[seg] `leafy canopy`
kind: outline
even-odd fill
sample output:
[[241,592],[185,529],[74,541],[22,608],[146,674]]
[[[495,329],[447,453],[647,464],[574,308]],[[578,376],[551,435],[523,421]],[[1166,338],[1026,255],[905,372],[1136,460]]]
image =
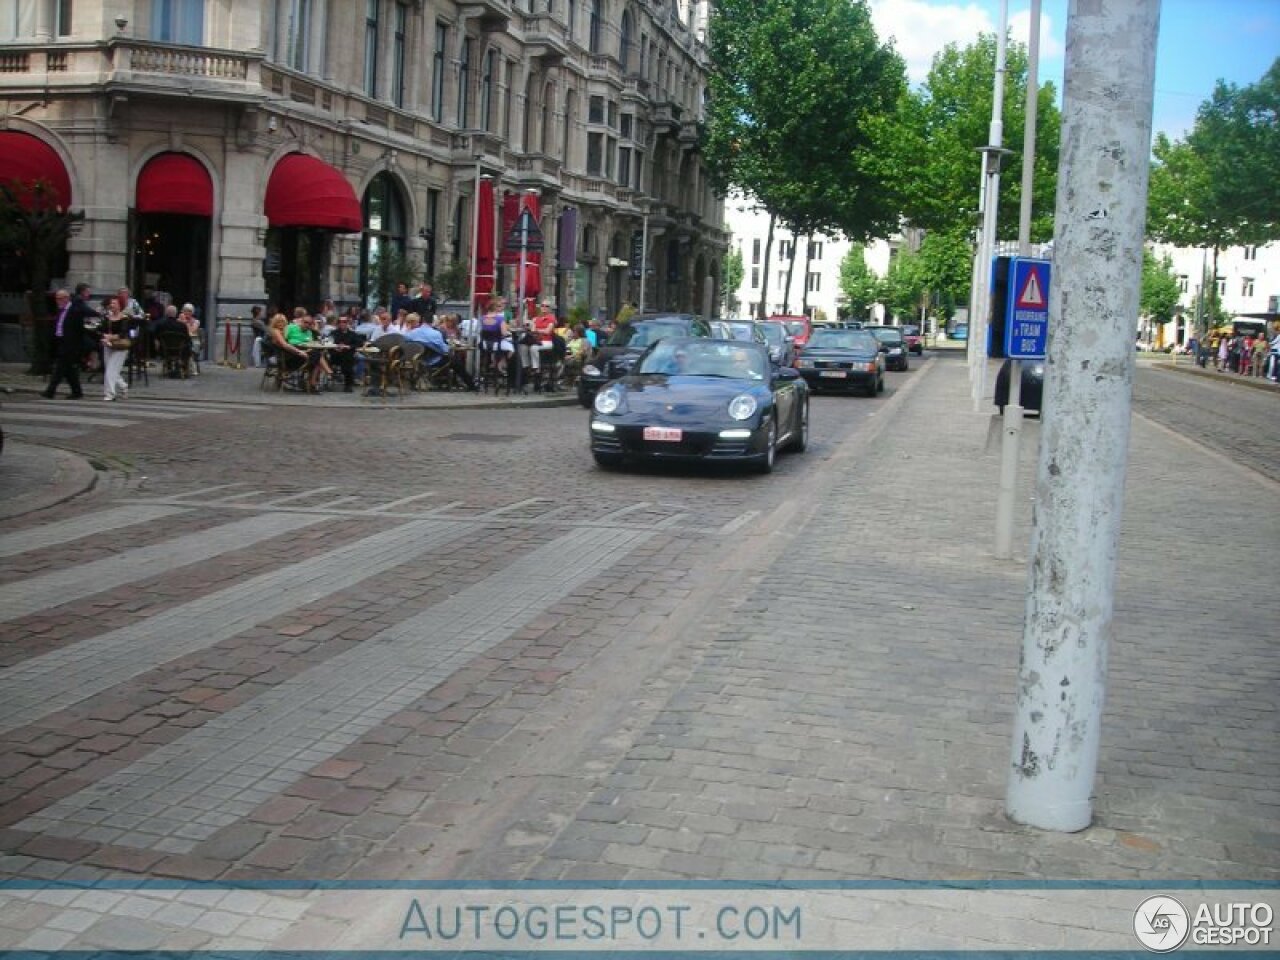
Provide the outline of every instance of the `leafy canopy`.
[[1262,245],[1280,238],[1280,57],[1258,82],[1242,88],[1219,80],[1210,99],[1201,104],[1192,130],[1182,140],[1172,141],[1162,133],[1155,138],[1148,201],[1148,234],[1155,239],[1181,246],[1221,249],[1238,245]]
[[[978,188],[982,173],[981,147],[988,145],[996,61],[996,35],[986,34],[967,47],[950,44],[936,55],[924,85],[905,97],[899,116],[897,135],[892,139],[893,163],[903,172],[903,214],[916,227],[953,233],[979,227]],[[1007,45],[1003,119],[1003,147],[1010,151],[1003,161],[998,214],[998,234],[1011,239],[1016,236],[1021,198],[1022,133],[1024,126],[1028,60],[1025,46],[1012,41]],[[1038,92],[1033,197],[1032,241],[1041,242],[1051,238],[1059,151],[1060,116],[1052,83],[1043,83]]]
[[890,121],[905,90],[905,70],[900,56],[877,38],[865,0],[725,0],[713,6],[710,27],[710,96],[703,153],[711,180],[723,194],[736,187],[784,222],[796,236],[820,232],[864,240],[891,232],[898,224],[899,203],[892,166],[883,157],[885,141],[895,125]]

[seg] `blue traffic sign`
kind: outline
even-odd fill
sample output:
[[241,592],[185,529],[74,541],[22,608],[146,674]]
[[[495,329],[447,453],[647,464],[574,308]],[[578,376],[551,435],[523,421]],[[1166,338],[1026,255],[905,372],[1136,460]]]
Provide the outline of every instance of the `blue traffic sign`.
[[1010,265],[1005,330],[1005,349],[1007,357],[1014,359],[1042,359],[1046,353],[1048,329],[1048,308],[1052,266],[1048,260],[1014,257]]

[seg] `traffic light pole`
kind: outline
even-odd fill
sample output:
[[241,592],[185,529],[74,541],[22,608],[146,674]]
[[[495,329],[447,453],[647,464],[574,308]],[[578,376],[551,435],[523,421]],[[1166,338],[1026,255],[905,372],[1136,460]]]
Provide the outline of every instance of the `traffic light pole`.
[[1097,768],[1129,438],[1131,389],[1134,366],[1133,331],[1138,311],[1148,180],[1159,0],[1098,3],[1073,0],[1068,14],[1059,183],[1055,212],[1054,279],[1050,293],[1050,326],[1032,551],[1006,805],[1010,819],[1036,827],[1071,832],[1089,827]]

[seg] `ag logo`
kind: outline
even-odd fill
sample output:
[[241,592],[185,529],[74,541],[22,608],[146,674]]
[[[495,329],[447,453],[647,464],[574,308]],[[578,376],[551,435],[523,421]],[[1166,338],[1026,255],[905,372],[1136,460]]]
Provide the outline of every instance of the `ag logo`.
[[1170,952],[1181,946],[1187,938],[1190,924],[1189,914],[1179,901],[1171,897],[1160,895],[1151,897],[1141,903],[1136,910],[1134,920],[1134,932],[1141,944],[1150,951],[1160,953]]

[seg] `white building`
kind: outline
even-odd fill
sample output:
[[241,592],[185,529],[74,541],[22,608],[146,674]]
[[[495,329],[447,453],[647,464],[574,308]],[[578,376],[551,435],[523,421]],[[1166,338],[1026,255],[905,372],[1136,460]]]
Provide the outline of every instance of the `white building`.
[[[1263,246],[1232,247],[1218,253],[1216,283],[1223,310],[1231,316],[1280,312],[1280,242]],[[1157,244],[1152,247],[1156,257],[1169,256],[1179,280],[1182,317],[1176,325],[1170,324],[1162,331],[1163,339],[1159,345],[1184,344],[1194,331],[1194,322],[1202,285],[1213,273],[1213,251],[1175,247]]]
[[[738,195],[731,195],[725,206],[724,226],[731,233],[730,248],[741,253],[744,270],[742,282],[737,291],[725,292],[737,302],[726,305],[726,311],[742,316],[755,316],[762,297],[766,295],[766,314],[802,314],[805,303],[810,317],[822,316],[833,322],[837,319],[843,300],[839,285],[840,266],[853,245],[846,240],[819,235],[797,238],[780,225],[776,224],[768,264],[768,287],[765,291],[765,250],[768,239],[769,215]],[[865,246],[865,257],[868,267],[881,278],[887,273],[891,257],[905,244],[901,237],[889,241],[877,240]],[[790,286],[786,286],[792,245],[796,251]],[[877,316],[882,316],[881,308],[877,308]]]

